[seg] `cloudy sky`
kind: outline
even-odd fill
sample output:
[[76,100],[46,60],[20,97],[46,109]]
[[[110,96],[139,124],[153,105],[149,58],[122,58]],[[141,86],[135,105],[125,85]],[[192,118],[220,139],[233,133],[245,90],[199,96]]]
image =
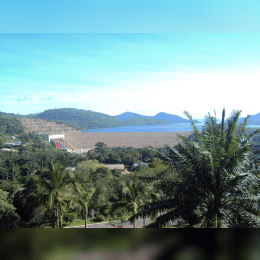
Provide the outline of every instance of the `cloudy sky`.
[[[28,17],[26,19],[19,13],[9,26],[10,33],[1,30],[0,39],[0,111],[12,113],[38,113],[47,109],[69,107],[90,110],[115,115],[128,111],[148,115],[154,115],[160,112],[165,112],[185,117],[182,112],[186,110],[192,114],[194,118],[203,118],[207,113],[214,114],[214,109],[220,119],[222,110],[225,106],[227,117],[235,109],[242,109],[242,116],[260,113],[259,103],[260,63],[260,34],[252,32],[258,30],[259,22],[254,21],[255,27],[247,34],[246,30],[239,32],[233,28],[236,33],[228,32],[221,33],[214,26],[216,33],[209,33],[204,27],[203,19],[211,16],[202,8],[196,7],[200,15],[196,17],[193,12],[182,9],[183,15],[179,14],[179,19],[183,20],[190,15],[193,22],[186,25],[183,33],[179,32],[177,26],[174,32],[159,30],[159,27],[148,26],[145,19],[139,21],[140,29],[135,23],[135,31],[128,27],[122,15],[117,23],[115,14],[109,17],[107,9],[103,6],[99,21],[96,28],[89,26],[93,31],[86,33],[72,33],[75,28],[71,25],[72,30],[67,33],[53,33],[47,30],[43,34],[39,25],[37,31],[26,31],[21,23],[20,33],[14,33],[14,24],[22,19],[33,26]],[[29,13],[30,9],[25,6],[4,6],[10,13],[5,17],[10,18],[12,13],[18,10]],[[194,22],[202,26],[198,32],[192,33],[188,32]],[[47,12],[43,6],[33,6],[35,13]],[[149,15],[157,9],[155,1],[154,5],[150,4]],[[188,8],[194,7],[194,1],[185,1]],[[88,4],[94,8],[94,1],[80,1]],[[68,11],[69,6],[64,5],[63,12]],[[248,14],[248,19],[252,22],[253,16]],[[167,20],[169,10],[165,17],[164,24]],[[35,18],[38,26],[41,20]],[[159,10],[162,18],[162,6]],[[135,17],[140,18],[138,11]],[[222,31],[226,28],[223,22]],[[132,19],[135,14],[132,10]],[[143,7],[145,1],[141,1]]]

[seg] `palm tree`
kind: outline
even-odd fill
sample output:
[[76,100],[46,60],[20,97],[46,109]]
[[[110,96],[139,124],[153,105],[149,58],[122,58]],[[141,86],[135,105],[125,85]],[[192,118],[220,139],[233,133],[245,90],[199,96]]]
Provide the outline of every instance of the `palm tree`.
[[38,197],[41,204],[45,205],[49,204],[50,207],[54,206],[55,210],[56,228],[61,227],[61,221],[62,215],[65,211],[69,204],[72,199],[73,186],[77,185],[72,172],[66,171],[64,166],[59,163],[55,165],[51,163],[51,167],[49,167],[49,171],[43,173],[40,177],[39,185],[40,193]]
[[[150,201],[149,197],[152,193],[153,198],[154,198],[159,195],[154,193],[151,187],[147,187],[144,183],[145,182],[140,182],[136,176],[134,176],[131,178],[121,182],[119,186],[119,190],[120,194],[123,199],[123,200],[118,202],[117,204],[114,208],[122,206],[125,206],[131,210],[134,216],[137,212],[137,210],[142,208],[143,207]],[[134,223],[134,228],[136,227],[135,218],[134,218],[132,222]]]
[[95,191],[95,188],[91,188],[87,191],[86,192],[82,186],[79,187],[77,184],[76,191],[74,194],[74,196],[70,203],[71,207],[74,204],[79,205],[82,209],[84,214],[85,222],[85,228],[87,228],[88,207],[90,200]]
[[256,134],[260,131],[260,128],[249,135],[246,135],[246,127],[249,116],[237,127],[237,121],[242,111],[237,111],[233,110],[231,117],[225,125],[225,109],[223,109],[222,117],[222,121],[219,125],[216,118],[209,115],[205,118],[205,122],[201,134],[198,130],[192,119],[191,115],[186,111],[183,112],[190,120],[193,128],[194,136],[193,141],[185,137],[179,135],[178,145],[175,147],[167,146],[170,151],[170,157],[160,153],[162,157],[175,168],[175,176],[171,178],[158,177],[149,185],[172,189],[172,197],[161,201],[150,203],[145,211],[139,212],[131,217],[130,221],[139,216],[148,216],[157,212],[168,212],[156,219],[157,225],[166,225],[171,221],[181,219],[185,221],[191,227],[257,227],[259,222],[259,194],[258,190],[259,180],[256,175],[251,172],[249,167],[252,156],[250,140]]

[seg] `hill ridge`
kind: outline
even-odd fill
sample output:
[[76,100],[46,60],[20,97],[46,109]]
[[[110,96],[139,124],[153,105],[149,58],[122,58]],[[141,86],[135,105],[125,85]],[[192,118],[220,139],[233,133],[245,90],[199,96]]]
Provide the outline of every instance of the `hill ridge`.
[[146,117],[136,119],[132,118],[129,118],[124,121],[118,119],[118,118],[99,112],[81,109],[71,108],[56,108],[54,109],[48,109],[41,113],[35,115],[31,115],[30,118],[37,118],[49,120],[62,124],[65,124],[78,130],[83,130],[99,128],[109,128],[122,126],[139,125],[151,125],[166,124],[170,123],[164,120],[163,120]]
[[[175,115],[163,112],[160,112],[154,116],[149,116],[141,115],[136,113],[130,112],[125,112],[119,115],[113,117],[115,117],[122,121],[124,121],[130,118],[135,118],[140,117],[153,119],[162,120],[171,123],[190,123],[190,121],[189,119],[185,119],[177,115]],[[199,123],[199,121],[193,119],[194,123]]]

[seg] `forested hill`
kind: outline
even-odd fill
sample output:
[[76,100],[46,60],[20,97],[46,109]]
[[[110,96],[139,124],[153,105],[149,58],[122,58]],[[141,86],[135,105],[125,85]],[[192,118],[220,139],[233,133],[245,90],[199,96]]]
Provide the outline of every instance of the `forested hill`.
[[125,112],[119,115],[115,116],[114,117],[122,121],[124,121],[128,119],[139,117],[147,117],[136,113],[130,112]]
[[[122,121],[127,122],[125,121],[133,118],[146,118],[158,120],[162,120],[167,122],[168,123],[190,123],[190,121],[189,119],[185,119],[177,115],[174,115],[163,112],[156,114],[158,115],[152,116],[148,116],[142,115],[135,113],[130,112],[126,112],[119,115],[115,116],[114,117]],[[200,123],[196,120],[194,120],[194,123]],[[137,119],[139,120],[141,119]]]
[[60,109],[50,109],[36,115],[35,116],[35,117],[54,121],[58,123],[67,124],[65,125],[71,126],[79,130],[98,128],[113,127],[123,126],[121,121],[108,115],[102,113],[84,110],[80,109],[68,108],[62,108]]
[[[190,123],[190,120],[189,119],[185,119],[177,115],[168,114],[168,113],[161,112],[161,113],[156,114],[158,115],[153,116],[154,119],[158,119],[167,121],[171,123]],[[196,120],[193,120],[195,124],[196,123],[200,123]]]
[[124,121],[124,122],[112,116],[102,113],[92,111],[88,110],[69,108],[63,108],[59,109],[53,109],[47,110],[34,116],[35,117],[48,120],[54,121],[58,123],[62,123],[80,130],[99,128],[105,128],[134,125],[150,125],[163,124],[167,124],[168,122],[160,120],[149,119],[145,118],[141,119],[139,118],[136,120]]
[[12,114],[12,115],[0,112],[0,133],[3,134],[13,135],[20,134],[24,132],[24,128],[21,123],[20,120],[18,120],[16,116]]
[[[4,146],[4,142],[9,140],[12,138],[9,136],[15,136],[19,135],[19,136],[24,133],[24,128],[19,119],[14,114],[8,115],[10,114],[0,112],[0,148],[3,148]],[[13,139],[11,140],[15,142],[20,141],[19,139]],[[1,158],[0,160],[1,162]]]

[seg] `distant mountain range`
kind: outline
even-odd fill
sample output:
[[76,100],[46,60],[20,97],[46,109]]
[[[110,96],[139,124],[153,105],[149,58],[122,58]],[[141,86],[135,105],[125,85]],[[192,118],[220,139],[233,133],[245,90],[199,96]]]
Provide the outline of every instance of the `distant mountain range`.
[[[113,116],[108,115],[103,113],[96,112],[88,110],[71,108],[61,108],[59,109],[51,109],[43,111],[45,112],[26,115],[19,115],[11,113],[10,114],[6,113],[0,112],[0,115],[9,115],[15,117],[20,117],[37,118],[44,119],[48,121],[52,121],[70,126],[79,130],[83,130],[99,128],[110,128],[122,126],[141,125],[158,125],[162,124],[183,123],[190,123],[189,119],[185,119],[177,115],[173,115],[168,113],[162,112],[159,113],[154,116],[149,116],[143,115],[136,113],[130,112],[126,112],[119,115]],[[248,125],[252,124],[260,125],[260,113],[256,114],[249,117]],[[204,119],[194,119],[194,123],[203,123]],[[238,122],[243,122],[245,117],[240,117]],[[222,120],[218,120],[219,124]],[[227,124],[227,119],[225,121]]]
[[[260,122],[260,113],[259,113],[255,115],[250,115],[249,120],[248,118],[248,123],[255,124],[253,123],[259,124]],[[246,117],[239,117],[238,122],[243,122]],[[224,121],[227,122],[227,121],[229,118]]]
[[[166,121],[170,123],[190,123],[190,120],[188,119],[183,119],[182,117],[175,115],[170,114],[163,112],[161,112],[157,114],[154,116],[146,116],[135,113],[130,112],[126,112],[119,115],[113,117],[115,117],[120,120],[123,121],[127,120],[131,118],[137,118],[139,117],[144,118],[148,118],[153,119],[162,120]],[[199,121],[195,120],[194,119],[194,123],[199,123]]]
[[[74,128],[78,130],[83,130],[99,128],[110,128],[122,126],[141,125],[154,125],[178,123],[190,123],[189,119],[184,119],[179,116],[169,114],[162,112],[154,116],[146,116],[135,113],[130,112],[126,112],[116,116],[112,116],[102,113],[87,110],[71,108],[62,108],[58,109],[50,109],[45,111],[41,113],[34,114],[30,114],[22,117],[36,118],[44,119],[49,121],[53,121],[61,124],[65,124]],[[194,120],[195,123],[200,123],[196,120]]]
[[170,122],[163,120],[155,119],[147,117],[143,117],[129,118],[123,121],[113,116],[102,113],[87,110],[71,108],[63,108],[59,109],[50,109],[38,114],[31,114],[23,117],[38,118],[56,122],[56,123],[65,124],[78,130],[83,130],[99,128],[110,128],[122,126],[139,125],[153,125],[166,124],[170,124]]

